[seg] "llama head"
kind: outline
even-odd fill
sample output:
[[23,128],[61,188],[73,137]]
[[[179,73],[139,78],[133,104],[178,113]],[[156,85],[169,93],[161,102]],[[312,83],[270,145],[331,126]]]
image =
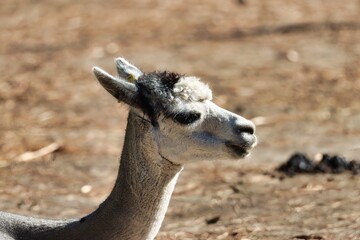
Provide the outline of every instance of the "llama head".
[[139,116],[146,119],[152,126],[152,135],[161,156],[175,163],[181,164],[192,161],[201,160],[230,159],[244,158],[256,144],[255,125],[250,121],[218,106],[212,102],[212,93],[208,86],[195,77],[185,76],[171,72],[156,72],[144,73],[122,58],[116,58],[116,62],[119,79],[96,67],[92,70],[103,87],[118,100],[131,106]]

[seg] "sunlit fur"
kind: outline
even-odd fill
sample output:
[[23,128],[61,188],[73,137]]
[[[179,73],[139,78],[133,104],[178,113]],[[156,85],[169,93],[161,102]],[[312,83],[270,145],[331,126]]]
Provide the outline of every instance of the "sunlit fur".
[[27,217],[8,213],[0,212],[0,239],[5,240],[87,240],[91,239],[112,240],[124,239],[129,240],[153,240],[159,231],[178,177],[185,164],[193,161],[206,160],[238,159],[246,156],[256,143],[255,130],[254,124],[240,116],[226,110],[213,103],[211,90],[196,77],[189,77],[170,72],[158,72],[144,73],[123,58],[117,58],[116,63],[119,79],[98,68],[94,67],[93,71],[100,84],[114,97],[120,102],[127,104],[130,108],[118,175],[112,191],[103,203],[93,212],[84,217],[57,221]]
[[[141,92],[141,96],[144,103],[139,111],[139,115],[143,114],[145,118],[149,118],[155,127],[153,128],[154,139],[159,148],[159,153],[164,157],[174,162],[183,164],[191,161],[206,160],[237,159],[242,158],[248,155],[249,151],[256,143],[256,136],[245,131],[241,132],[241,128],[250,128],[254,129],[254,125],[249,121],[238,115],[228,111],[218,106],[212,102],[212,92],[206,83],[201,82],[199,78],[191,76],[180,76],[179,74],[166,72],[154,72],[150,74],[153,79],[149,79],[149,74],[144,74],[145,77],[140,77],[136,84]],[[181,124],[176,120],[176,115],[183,115],[190,113],[196,113],[200,116],[199,119],[187,125]],[[237,151],[233,151],[235,147]]]

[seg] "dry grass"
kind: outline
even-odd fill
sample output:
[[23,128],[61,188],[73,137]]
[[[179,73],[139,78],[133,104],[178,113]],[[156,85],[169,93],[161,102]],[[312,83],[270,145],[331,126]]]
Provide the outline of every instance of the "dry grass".
[[[271,120],[269,125],[258,126],[260,145],[251,158],[229,168],[222,163],[191,165],[180,180],[162,230],[159,239],[289,239],[296,235],[313,234],[322,236],[326,239],[360,239],[358,178],[345,175],[291,178],[281,181],[262,174],[271,170],[291,152],[301,150],[313,154],[324,151],[336,152],[355,159],[359,154],[360,116],[360,32],[358,27],[360,7],[359,1],[290,1],[280,0],[212,1],[172,2],[160,0],[113,1],[31,1],[3,0],[0,9],[0,122],[0,209],[53,217],[68,217],[86,213],[95,207],[110,189],[115,176],[117,164],[114,160],[119,153],[123,138],[127,106],[117,106],[98,85],[89,71],[94,64],[113,71],[112,58],[124,55],[145,70],[164,69],[199,75],[213,87],[216,103],[250,118],[261,116]],[[60,151],[21,165],[17,160],[22,153],[38,150],[53,143],[61,145]],[[78,189],[89,183],[95,187],[86,197]],[[311,26],[293,31],[284,31],[282,27]],[[206,219],[220,216],[218,223],[207,225]]]

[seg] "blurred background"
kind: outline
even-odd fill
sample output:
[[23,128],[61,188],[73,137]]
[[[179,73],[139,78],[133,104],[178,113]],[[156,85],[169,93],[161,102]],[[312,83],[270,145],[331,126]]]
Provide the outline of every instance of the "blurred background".
[[257,125],[259,144],[249,158],[236,162],[217,162],[190,164],[180,178],[158,239],[290,239],[295,236],[322,237],[301,239],[360,239],[360,177],[351,174],[300,176],[285,179],[274,176],[273,170],[294,152],[301,151],[311,156],[325,152],[340,154],[349,159],[360,159],[360,0],[337,1],[333,0],[262,0],[197,1],[135,0],[131,1],[69,0],[1,0],[0,15],[0,209],[18,213],[54,218],[75,217],[92,211],[108,194],[115,179],[123,140],[128,108],[115,102],[100,86],[92,75],[91,69],[95,64],[115,74],[114,59],[121,55],[145,71],[170,70],[200,77],[212,87],[215,103],[254,121]]

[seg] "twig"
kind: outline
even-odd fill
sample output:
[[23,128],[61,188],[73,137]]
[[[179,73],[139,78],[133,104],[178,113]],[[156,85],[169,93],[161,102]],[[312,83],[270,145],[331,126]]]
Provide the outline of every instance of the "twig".
[[360,146],[352,146],[354,147],[350,147],[349,150],[351,151],[355,151],[360,150]]
[[51,144],[46,146],[36,151],[28,152],[26,152],[20,155],[17,159],[17,161],[22,162],[26,162],[39,158],[43,157],[60,149],[60,145],[57,143],[53,143]]
[[274,120],[269,117],[257,116],[259,117],[255,117],[250,120],[256,125],[259,126],[263,125],[267,125],[275,122]]

